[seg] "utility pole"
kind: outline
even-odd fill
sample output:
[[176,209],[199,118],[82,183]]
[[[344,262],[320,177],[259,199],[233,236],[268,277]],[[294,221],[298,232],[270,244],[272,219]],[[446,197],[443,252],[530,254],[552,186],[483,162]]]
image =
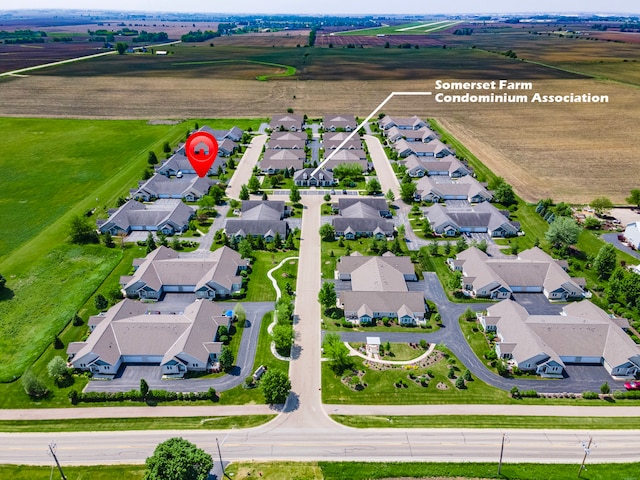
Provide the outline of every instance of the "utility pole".
[[48,453],[53,457],[57,467],[60,473],[62,480],[67,480],[67,478],[64,474],[55,452],[56,446],[56,444],[52,442],[48,445],[49,451]]
[[584,454],[583,459],[578,472],[578,478],[580,478],[582,470],[585,468],[585,462],[587,457],[590,453],[590,449],[592,442],[592,438],[591,436],[587,445],[585,445],[583,441],[582,446],[584,450]]
[[503,433],[501,445],[499,461],[498,470],[498,475],[502,474],[501,473],[501,470],[503,455],[504,448],[506,436],[506,433]]
[[222,459],[220,446],[218,440],[218,438],[216,438],[217,450],[218,450],[219,458],[220,463],[223,475],[223,477],[227,477],[230,480],[232,479],[226,474],[224,464]]

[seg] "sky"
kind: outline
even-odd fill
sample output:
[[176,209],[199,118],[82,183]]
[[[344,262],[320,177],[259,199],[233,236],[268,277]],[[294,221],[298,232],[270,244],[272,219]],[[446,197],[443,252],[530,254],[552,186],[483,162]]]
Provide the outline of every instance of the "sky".
[[210,0],[110,0],[106,2],[102,0],[22,0],[18,3],[3,1],[10,4],[0,5],[0,10],[14,9],[19,5],[19,9],[69,9],[164,12],[178,12],[276,14],[281,13],[304,14],[401,14],[506,13],[556,13],[563,12],[608,13],[640,13],[640,3],[636,0],[487,0],[416,0],[403,2],[399,5],[386,0],[236,0],[229,2]]

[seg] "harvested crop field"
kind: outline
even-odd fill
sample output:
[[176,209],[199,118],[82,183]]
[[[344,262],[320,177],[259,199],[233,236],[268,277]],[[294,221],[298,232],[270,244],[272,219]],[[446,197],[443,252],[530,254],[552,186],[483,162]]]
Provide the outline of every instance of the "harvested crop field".
[[64,60],[77,57],[90,55],[106,51],[101,48],[102,44],[83,42],[72,42],[70,43],[55,43],[12,45],[0,44],[0,72],[6,72],[32,66]]
[[[402,115],[416,114],[438,119],[490,168],[513,184],[519,194],[531,201],[545,197],[574,202],[586,202],[603,195],[622,203],[630,190],[640,185],[640,170],[637,166],[637,147],[634,139],[640,137],[640,109],[628,107],[637,103],[637,89],[623,85],[592,80],[534,80],[534,90],[543,94],[591,93],[610,95],[608,104],[452,104],[436,103],[431,96],[416,102],[415,96],[395,98],[383,109],[387,113]],[[267,117],[290,108],[313,117],[328,112],[351,112],[362,117],[367,115],[392,91],[432,91],[434,80],[326,81],[269,81],[155,77],[151,78],[130,77],[124,82],[121,77],[58,77],[41,75],[3,81],[0,90],[0,115],[101,118],[174,118]]]
[[296,75],[291,79],[306,80],[383,80],[388,79],[405,80],[447,77],[454,71],[460,79],[505,78],[534,79],[577,78],[581,76],[533,64],[524,63],[486,52],[470,49],[423,48],[419,49],[351,48],[286,48],[206,47],[191,45],[168,46],[169,56],[155,56],[151,54],[111,55],[89,61],[73,63],[36,71],[32,75],[61,76],[67,77],[96,76],[142,77],[225,78],[226,68],[214,62],[226,61],[230,66],[232,60],[289,65],[296,68]]

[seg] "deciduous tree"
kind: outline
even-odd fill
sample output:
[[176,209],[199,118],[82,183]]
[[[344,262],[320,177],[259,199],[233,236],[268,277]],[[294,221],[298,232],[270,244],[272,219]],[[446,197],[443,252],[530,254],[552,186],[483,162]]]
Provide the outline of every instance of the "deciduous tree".
[[245,184],[243,184],[240,189],[239,195],[239,199],[242,200],[247,200],[250,198],[250,194],[248,186]]
[[274,341],[276,348],[279,352],[283,354],[288,355],[293,344],[294,333],[292,325],[286,324],[278,324],[273,327],[272,333],[272,337]]
[[598,215],[607,214],[614,206],[612,202],[609,198],[605,197],[598,197],[593,200],[590,205]]
[[337,296],[335,286],[332,282],[324,282],[318,294],[318,300],[321,305],[327,310],[336,306]]
[[322,240],[328,241],[336,239],[335,238],[335,232],[334,228],[331,224],[327,223],[325,223],[320,227],[319,231],[320,237],[321,235]]
[[48,362],[47,367],[47,371],[50,377],[54,380],[67,374],[67,366],[65,360],[59,356],[55,356]]
[[381,186],[379,181],[375,178],[371,178],[366,184],[366,193],[369,195],[373,195],[381,192]]
[[406,183],[402,182],[400,186],[400,194],[401,198],[405,203],[409,203],[413,201],[415,192],[417,188],[415,183],[411,182]]
[[219,359],[220,365],[223,370],[228,371],[233,365],[235,360],[232,350],[227,347],[223,345]]
[[331,369],[337,374],[340,375],[346,370],[353,366],[353,361],[349,355],[349,351],[342,341],[339,334],[335,333],[327,333],[324,338],[323,344],[324,354],[329,360]]
[[78,215],[76,215],[71,218],[69,225],[70,236],[72,243],[80,244],[98,243],[99,237],[94,226],[88,218]]
[[254,175],[252,175],[249,180],[247,186],[250,192],[250,193],[255,194],[260,190],[260,182],[258,178]]
[[290,195],[289,197],[291,202],[295,204],[300,202],[301,200],[301,195],[299,189],[296,185],[293,185],[290,191]]
[[206,480],[209,476],[210,472],[213,467],[213,459],[210,455],[190,442],[182,438],[176,437],[167,440],[157,446],[152,456],[147,458],[145,463],[146,469],[143,480]]
[[607,243],[601,247],[594,261],[593,266],[600,278],[607,278],[613,271],[616,267],[616,248],[612,245]]
[[625,199],[626,202],[631,205],[634,205],[640,208],[640,189],[632,189],[630,192],[630,196]]
[[557,248],[562,248],[577,243],[578,237],[581,231],[581,227],[572,219],[568,217],[559,217],[553,221],[545,234],[545,238],[553,245]]
[[285,403],[288,396],[291,390],[291,383],[286,373],[277,369],[270,369],[265,372],[260,381],[260,386],[267,403],[272,404],[280,404]]

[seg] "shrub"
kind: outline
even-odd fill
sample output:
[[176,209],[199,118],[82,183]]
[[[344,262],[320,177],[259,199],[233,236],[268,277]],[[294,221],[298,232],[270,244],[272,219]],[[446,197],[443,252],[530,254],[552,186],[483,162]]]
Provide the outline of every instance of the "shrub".
[[455,387],[459,389],[465,389],[466,387],[463,377],[458,377],[455,383]]
[[538,395],[537,391],[533,390],[525,390],[520,392],[520,396],[524,398],[538,398],[539,395]]
[[582,393],[582,398],[585,399],[599,399],[599,394],[596,392],[590,391],[586,391]]
[[449,379],[451,379],[455,378],[455,371],[453,366],[449,368],[448,373],[447,375]]
[[41,398],[46,396],[49,392],[45,384],[32,373],[27,371],[22,377],[21,381],[24,390],[26,394],[33,398]]
[[519,389],[517,386],[513,386],[510,391],[510,394],[512,398],[521,398]]
[[68,397],[73,405],[77,405],[79,401],[79,395],[77,390],[71,390],[68,395]]

